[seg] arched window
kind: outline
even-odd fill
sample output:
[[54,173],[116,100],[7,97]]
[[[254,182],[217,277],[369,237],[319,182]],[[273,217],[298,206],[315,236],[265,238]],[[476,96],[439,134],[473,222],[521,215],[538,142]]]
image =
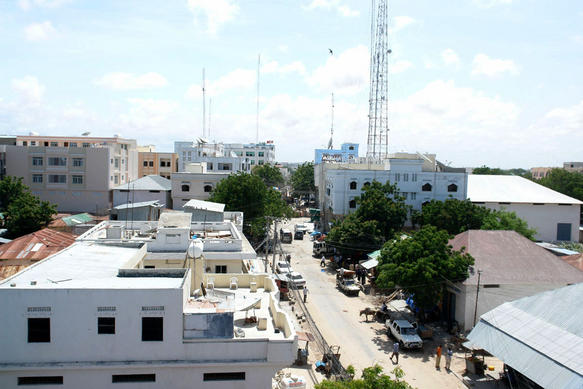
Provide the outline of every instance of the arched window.
[[422,186],[422,191],[428,192],[432,190],[432,185],[428,183],[427,183]]
[[356,181],[351,181],[353,182],[350,182],[349,186],[350,190],[355,190],[357,189],[357,185]]
[[204,188],[204,192],[208,192],[207,193],[212,191],[213,188],[212,185],[205,185]]
[[458,188],[459,187],[455,184],[451,184],[446,188],[448,188],[448,192],[457,192]]
[[354,200],[350,200],[349,203],[349,208],[353,209],[356,208],[356,201]]
[[365,182],[363,185],[363,190],[365,187],[369,187],[371,185],[370,182]]
[[190,185],[186,184],[182,184],[181,187],[182,192],[189,192],[190,190]]

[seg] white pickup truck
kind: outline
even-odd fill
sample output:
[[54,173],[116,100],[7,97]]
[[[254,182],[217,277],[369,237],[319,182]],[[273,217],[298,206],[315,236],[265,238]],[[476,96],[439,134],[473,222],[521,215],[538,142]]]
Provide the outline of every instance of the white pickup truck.
[[394,320],[389,319],[385,323],[389,333],[398,341],[401,347],[411,349],[421,349],[423,346],[423,341],[417,333],[417,327],[416,323],[410,323],[409,321],[405,320],[398,319]]

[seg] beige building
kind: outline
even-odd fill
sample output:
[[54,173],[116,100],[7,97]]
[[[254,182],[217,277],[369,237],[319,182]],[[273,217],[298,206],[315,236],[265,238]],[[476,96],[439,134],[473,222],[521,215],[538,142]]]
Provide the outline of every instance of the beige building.
[[537,180],[546,177],[553,168],[551,167],[534,167],[530,169],[530,172],[532,176],[532,178]]
[[208,173],[206,162],[192,163],[186,165],[186,171],[171,174],[171,184],[172,208],[176,210],[182,210],[184,205],[191,199],[202,200],[208,200],[212,191],[220,181],[228,177],[231,173]]
[[138,156],[136,140],[114,137],[72,137],[50,136],[16,136],[16,146],[6,146],[6,174],[10,176],[22,177],[24,184],[30,187],[32,193],[44,200],[56,204],[59,212],[94,212],[103,215],[111,206],[111,189],[117,186],[136,179],[138,172]]
[[149,175],[158,175],[167,179],[171,179],[171,174],[178,171],[178,154],[170,152],[156,152],[154,145],[149,145],[147,146],[142,146],[138,147],[138,177],[143,177]]

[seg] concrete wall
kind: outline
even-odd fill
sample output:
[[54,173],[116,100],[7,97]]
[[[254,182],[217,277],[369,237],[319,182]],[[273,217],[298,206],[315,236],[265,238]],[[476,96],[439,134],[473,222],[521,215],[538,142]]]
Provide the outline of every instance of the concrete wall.
[[130,192],[124,192],[124,190],[120,189],[113,190],[113,207],[124,204],[128,203],[129,198],[129,202],[136,203],[150,201],[157,201],[161,204],[165,204],[165,208],[171,208],[171,191],[162,191],[132,190],[130,185]]
[[[188,173],[180,172],[172,174],[171,182],[172,180],[172,203],[173,209],[182,210],[185,203],[191,199],[206,200],[210,197],[211,192],[205,192],[204,187],[208,185],[216,188],[216,184],[230,175],[226,173]],[[183,183],[189,185],[189,191],[182,191],[182,187]]]
[[499,210],[503,208],[507,211],[515,212],[517,216],[525,220],[531,228],[534,228],[538,231],[534,239],[552,242],[557,240],[557,223],[571,223],[571,240],[576,241],[579,239],[580,205],[569,205],[547,204],[538,205],[530,204],[521,204],[513,203],[509,204],[489,203],[475,203],[491,209]]

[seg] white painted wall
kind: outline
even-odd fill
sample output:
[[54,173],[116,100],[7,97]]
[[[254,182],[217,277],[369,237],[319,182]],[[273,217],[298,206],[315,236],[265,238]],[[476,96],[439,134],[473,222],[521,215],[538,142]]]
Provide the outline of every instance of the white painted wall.
[[[230,175],[226,173],[190,173],[181,172],[177,173],[173,173],[171,178],[172,186],[172,199],[173,209],[182,210],[185,203],[191,199],[206,200],[210,197],[211,192],[205,192],[203,188],[207,185],[210,185],[214,188],[221,180],[226,178]],[[189,191],[182,191],[182,184],[189,184]]]
[[153,192],[146,190],[132,190],[130,185],[130,192],[124,192],[119,189],[113,190],[113,207],[124,204],[128,203],[128,196],[130,202],[136,203],[150,201],[157,201],[161,204],[165,204],[165,208],[171,208],[171,200],[170,191],[165,191]]

